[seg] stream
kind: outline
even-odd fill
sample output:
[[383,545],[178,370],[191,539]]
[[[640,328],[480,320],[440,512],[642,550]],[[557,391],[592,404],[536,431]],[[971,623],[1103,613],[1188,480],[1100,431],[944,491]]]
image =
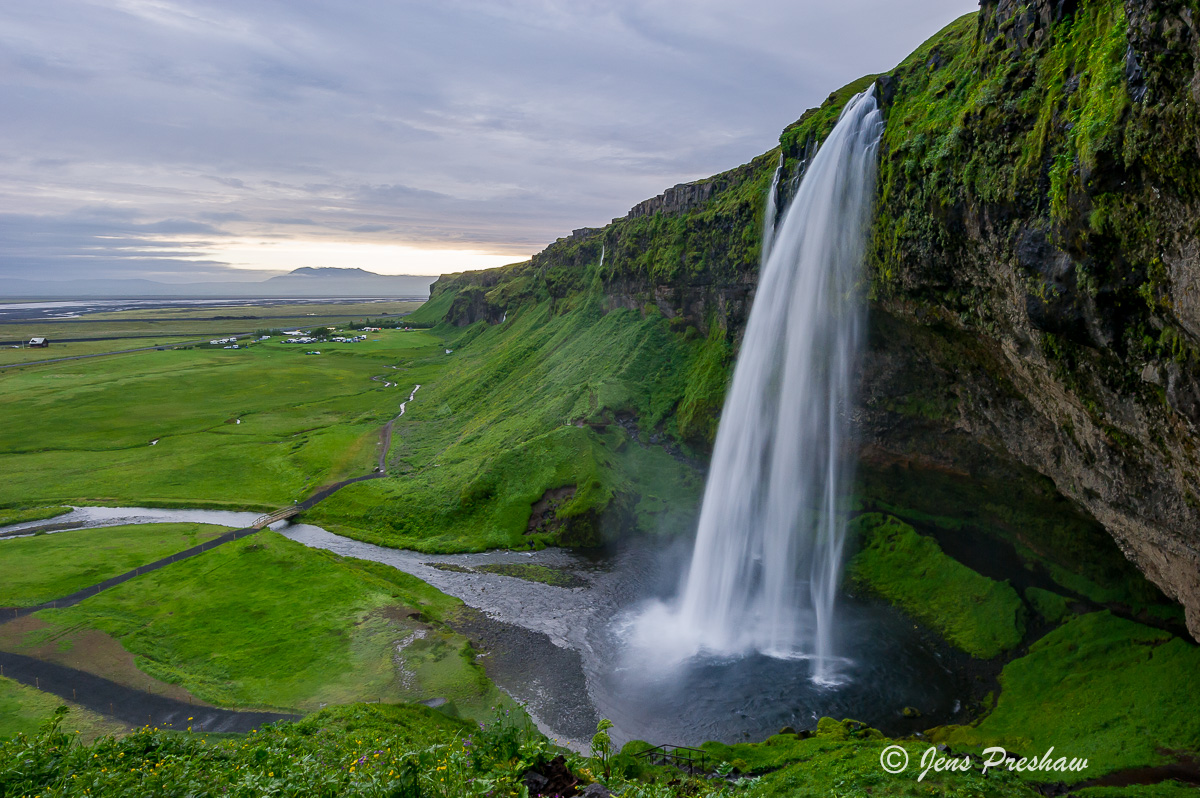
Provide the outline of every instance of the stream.
[[[891,733],[905,733],[965,718],[964,703],[970,691],[953,653],[927,642],[918,629],[891,607],[844,594],[840,597],[838,685],[815,684],[810,661],[753,655],[741,657],[694,657],[682,663],[665,663],[629,645],[628,634],[632,619],[650,603],[672,597],[690,551],[690,539],[631,538],[601,551],[544,550],[539,552],[498,551],[438,556],[382,547],[333,534],[317,526],[280,521],[270,528],[291,540],[342,555],[387,564],[423,580],[474,609],[453,625],[486,653],[480,659],[497,685],[524,705],[545,734],[583,750],[601,717],[612,719],[614,742],[642,739],[658,744],[695,745],[706,740],[760,740],[784,727],[813,728],[819,716],[852,717]],[[259,514],[209,510],[82,507],[55,519],[0,528],[0,535],[50,524],[86,528],[142,523],[210,523],[236,528],[248,526]],[[556,570],[575,586],[563,587],[474,569],[499,564],[540,565]],[[921,717],[905,718],[905,707],[917,708]]]

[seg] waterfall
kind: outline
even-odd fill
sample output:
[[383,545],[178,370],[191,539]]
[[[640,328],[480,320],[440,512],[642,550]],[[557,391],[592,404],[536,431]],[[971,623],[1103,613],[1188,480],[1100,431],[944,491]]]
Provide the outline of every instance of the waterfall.
[[602,269],[604,264],[605,256],[605,246],[602,242],[602,248],[598,268]]
[[784,155],[781,151],[776,170],[774,171],[767,197],[764,215],[764,223],[763,240],[761,252],[761,262],[765,264],[769,258],[770,250],[774,240],[777,214],[777,193],[779,181],[784,167]]
[[865,311],[858,287],[874,190],[878,144],[884,124],[871,88],[850,100],[811,163],[765,252],[758,287],[720,422],[690,567],[675,605],[648,611],[639,624],[643,643],[655,636],[658,647],[674,647],[682,657],[697,653],[738,655],[756,651],[770,656],[811,659],[815,682],[834,682],[833,630],[835,597],[841,571],[849,471],[845,455],[848,433],[846,418],[852,402]]

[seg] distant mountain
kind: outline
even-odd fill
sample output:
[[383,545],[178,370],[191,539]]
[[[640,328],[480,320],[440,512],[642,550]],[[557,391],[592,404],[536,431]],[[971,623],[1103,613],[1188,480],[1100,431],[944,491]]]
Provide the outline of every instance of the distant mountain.
[[357,268],[303,267],[286,274],[255,282],[221,282],[167,283],[141,279],[105,279],[62,281],[11,279],[0,280],[0,297],[77,298],[99,297],[212,298],[362,298],[399,297],[428,298],[430,285],[436,278],[432,276],[400,275],[381,275]]
[[378,278],[386,276],[358,268],[322,267],[300,267],[286,274],[271,278],[264,282],[291,281],[298,278],[340,279],[351,278]]

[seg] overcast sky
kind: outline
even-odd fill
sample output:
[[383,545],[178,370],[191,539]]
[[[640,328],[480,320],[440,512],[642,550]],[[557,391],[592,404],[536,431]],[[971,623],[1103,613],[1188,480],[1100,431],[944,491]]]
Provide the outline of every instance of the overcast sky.
[[435,274],[522,260],[573,228],[602,225],[669,186],[732,168],[773,147],[781,129],[836,88],[863,74],[888,70],[930,35],[977,4],[971,0],[223,0],[2,0],[0,14],[0,278],[141,277],[166,280],[255,279],[301,266],[355,266],[385,273]]

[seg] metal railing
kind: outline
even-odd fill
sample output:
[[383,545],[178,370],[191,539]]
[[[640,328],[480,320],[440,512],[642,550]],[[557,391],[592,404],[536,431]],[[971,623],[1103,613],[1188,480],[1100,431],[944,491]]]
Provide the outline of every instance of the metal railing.
[[709,760],[707,753],[701,749],[670,745],[660,745],[637,753],[634,757],[648,760],[651,764],[667,765],[675,767],[693,774],[707,771]]
[[294,506],[287,507],[270,514],[262,516],[255,520],[251,526],[252,528],[260,529],[278,521],[290,518],[299,513],[299,507]]

